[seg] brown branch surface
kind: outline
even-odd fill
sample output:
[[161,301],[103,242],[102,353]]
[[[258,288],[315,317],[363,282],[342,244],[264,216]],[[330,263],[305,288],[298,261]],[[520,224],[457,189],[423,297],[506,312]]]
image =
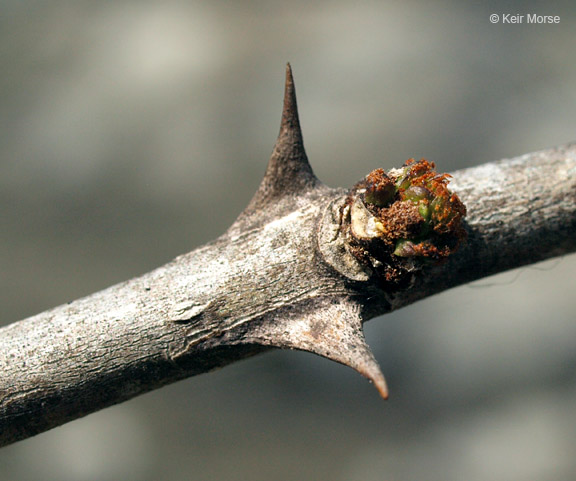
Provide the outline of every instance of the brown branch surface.
[[281,131],[264,179],[251,204],[223,236],[147,274],[0,329],[0,445],[9,444],[174,381],[208,371],[273,347],[304,349],[350,366],[373,381],[384,398],[387,394],[385,381],[362,335],[363,321],[458,285],[502,271],[576,251],[576,145],[569,145],[456,172],[451,187],[468,207],[468,242],[443,265],[419,270],[408,287],[394,291],[384,290],[367,269],[350,256],[338,235],[340,219],[337,214],[346,191],[325,187],[314,175],[304,152],[291,73],[288,67],[285,101]]

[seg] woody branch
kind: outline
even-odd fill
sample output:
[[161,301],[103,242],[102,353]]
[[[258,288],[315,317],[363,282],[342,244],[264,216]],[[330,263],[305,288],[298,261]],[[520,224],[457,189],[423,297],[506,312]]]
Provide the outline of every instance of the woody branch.
[[[314,176],[304,150],[291,71],[288,66],[281,129],[263,180],[249,205],[223,236],[145,275],[0,329],[0,446],[11,443],[180,379],[199,374],[272,348],[292,348],[306,350],[350,366],[372,381],[384,398],[388,392],[382,373],[363,338],[362,322],[447,289],[485,276],[576,251],[576,145],[567,145],[452,173],[450,188],[467,207],[466,242],[442,264],[431,265],[402,255],[418,251],[409,245],[393,254],[366,244],[364,259],[350,244],[345,223],[353,221],[346,206],[352,194],[366,199],[363,190],[328,188]],[[397,280],[382,275],[383,263],[378,254],[403,273]],[[425,243],[422,251],[430,252],[421,231],[416,241]],[[428,195],[419,191],[418,204]],[[394,191],[395,201],[405,193]],[[373,216],[381,211],[369,205]]]

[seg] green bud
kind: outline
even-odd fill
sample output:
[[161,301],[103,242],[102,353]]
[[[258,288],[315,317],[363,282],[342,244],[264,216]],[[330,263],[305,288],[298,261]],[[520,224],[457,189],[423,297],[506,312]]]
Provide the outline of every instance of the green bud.
[[366,177],[366,184],[364,196],[364,201],[367,203],[373,204],[379,207],[387,207],[393,202],[396,194],[396,189],[393,181],[386,174],[382,169],[376,169]]
[[406,189],[410,186],[410,182],[409,169],[408,167],[405,167],[402,172],[398,177],[395,184],[397,190],[401,190]]
[[431,214],[431,209],[428,203],[426,202],[420,202],[418,206],[418,210],[420,214],[426,223],[430,222]]
[[404,191],[403,196],[404,200],[408,200],[417,203],[421,201],[431,199],[432,195],[430,191],[424,187],[418,186],[411,186]]
[[418,254],[414,248],[414,244],[412,241],[405,239],[401,239],[396,242],[396,245],[393,254],[400,257],[412,257]]

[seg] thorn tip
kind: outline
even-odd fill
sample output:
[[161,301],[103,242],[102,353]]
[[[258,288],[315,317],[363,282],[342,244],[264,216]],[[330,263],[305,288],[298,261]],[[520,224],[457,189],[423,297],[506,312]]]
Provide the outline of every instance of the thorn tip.
[[368,346],[364,341],[361,350],[358,351],[345,362],[344,363],[355,370],[370,381],[384,400],[387,400],[389,396],[389,392],[386,380],[378,364]]
[[302,142],[302,137],[300,127],[299,117],[292,69],[290,63],[287,63],[286,69],[284,94],[282,115],[280,132],[290,130],[299,141]]
[[384,400],[388,400],[389,396],[389,392],[387,384],[385,379],[384,376],[381,376],[380,379],[371,379],[374,384],[380,395]]

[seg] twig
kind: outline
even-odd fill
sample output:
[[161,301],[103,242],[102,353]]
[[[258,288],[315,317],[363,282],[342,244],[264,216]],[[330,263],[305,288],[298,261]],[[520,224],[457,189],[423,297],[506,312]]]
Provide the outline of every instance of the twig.
[[401,289],[384,285],[371,268],[349,254],[341,227],[346,190],[327,188],[313,174],[304,151],[291,72],[288,65],[285,98],[280,133],[261,186],[245,211],[223,236],[147,274],[0,329],[0,445],[6,445],[180,379],[202,373],[274,347],[304,349],[350,366],[374,382],[384,398],[388,395],[383,376],[363,338],[362,322],[452,287],[502,271],[576,250],[576,145],[568,145],[453,173],[451,187],[468,207],[466,243],[442,265],[415,270]]

